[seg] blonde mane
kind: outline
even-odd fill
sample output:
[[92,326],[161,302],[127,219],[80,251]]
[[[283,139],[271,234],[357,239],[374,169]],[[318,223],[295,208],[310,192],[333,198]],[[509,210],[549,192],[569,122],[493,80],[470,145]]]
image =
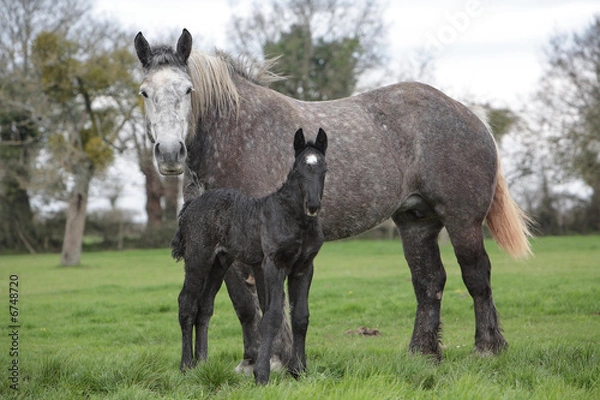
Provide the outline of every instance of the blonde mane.
[[247,57],[234,58],[225,52],[217,51],[212,55],[194,50],[188,59],[188,70],[194,89],[192,93],[192,113],[190,126],[193,134],[196,130],[197,124],[211,113],[215,113],[220,117],[224,117],[231,112],[238,114],[240,99],[234,80],[234,75],[236,74],[257,84],[265,86],[282,78],[271,72],[271,68],[276,64],[276,59],[267,60],[261,63],[254,61]]

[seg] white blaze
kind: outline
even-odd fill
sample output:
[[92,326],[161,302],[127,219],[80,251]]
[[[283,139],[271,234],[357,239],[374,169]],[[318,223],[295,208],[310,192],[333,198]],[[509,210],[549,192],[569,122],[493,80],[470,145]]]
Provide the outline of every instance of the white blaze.
[[318,160],[317,156],[313,154],[311,154],[307,156],[305,160],[306,164],[311,165],[317,164]]

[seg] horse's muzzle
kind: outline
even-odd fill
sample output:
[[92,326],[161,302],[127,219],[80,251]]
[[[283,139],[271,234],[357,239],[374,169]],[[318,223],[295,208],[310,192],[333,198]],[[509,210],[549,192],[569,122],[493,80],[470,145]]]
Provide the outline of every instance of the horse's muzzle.
[[157,164],[159,172],[163,175],[178,175],[184,173],[184,167],[187,155],[187,150],[184,143],[181,141],[176,141],[172,142],[156,142],[154,149],[154,154]]

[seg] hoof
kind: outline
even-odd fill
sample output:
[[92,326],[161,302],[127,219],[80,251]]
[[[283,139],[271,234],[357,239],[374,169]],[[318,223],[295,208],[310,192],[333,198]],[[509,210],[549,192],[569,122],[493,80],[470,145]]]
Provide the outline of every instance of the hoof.
[[270,360],[270,371],[273,372],[279,372],[284,371],[285,367],[280,359],[276,356],[272,356]]
[[431,359],[438,363],[443,362],[443,356],[441,347],[438,344],[437,348],[426,349],[415,346],[409,346],[409,353],[416,355],[421,355]]
[[503,340],[492,343],[484,344],[475,344],[474,352],[484,357],[493,356],[499,354],[508,349],[508,343]]
[[249,376],[253,376],[254,364],[248,359],[244,359],[236,366],[235,371],[236,373],[245,375]]
[[193,361],[189,363],[183,363],[183,361],[180,365],[180,372],[185,374],[188,371],[194,368],[195,368],[197,363],[194,361]]
[[[235,371],[237,373],[249,376],[252,376],[254,371],[254,362],[249,359],[244,359],[236,366]],[[282,372],[285,368],[283,364],[280,359],[276,356],[272,356],[270,360],[270,372]]]

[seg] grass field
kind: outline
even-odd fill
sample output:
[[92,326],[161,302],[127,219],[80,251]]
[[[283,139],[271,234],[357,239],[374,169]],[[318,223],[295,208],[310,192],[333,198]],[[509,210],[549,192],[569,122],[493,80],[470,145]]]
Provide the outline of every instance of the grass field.
[[[58,255],[0,256],[0,333],[0,398],[72,399],[188,399],[197,398],[232,399],[474,399],[600,399],[600,237],[540,238],[534,240],[535,258],[515,263],[490,241],[487,246],[492,260],[494,297],[510,349],[498,357],[481,357],[473,354],[474,319],[472,302],[461,280],[460,272],[449,245],[441,246],[448,276],[442,309],[444,360],[439,366],[424,357],[407,354],[416,305],[409,273],[398,241],[350,241],[326,243],[317,258],[310,300],[311,320],[307,340],[308,371],[298,381],[283,373],[273,375],[271,385],[258,388],[251,377],[237,375],[232,371],[242,356],[241,330],[224,288],[217,297],[215,313],[210,326],[209,361],[184,375],[179,373],[180,337],[177,315],[177,300],[183,277],[182,264],[173,262],[168,249],[136,251],[85,253],[80,267],[58,267]],[[362,326],[379,329],[382,335],[370,337],[346,333]],[[18,391],[10,387],[18,378]]]

